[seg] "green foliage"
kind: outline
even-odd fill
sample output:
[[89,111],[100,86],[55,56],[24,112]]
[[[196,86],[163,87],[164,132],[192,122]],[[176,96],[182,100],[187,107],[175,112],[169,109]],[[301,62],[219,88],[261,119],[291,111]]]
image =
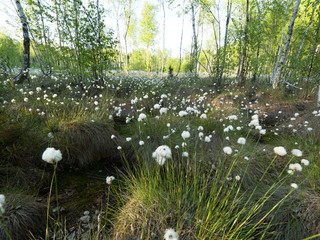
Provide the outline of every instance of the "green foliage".
[[140,39],[147,49],[155,43],[155,38],[158,32],[158,29],[157,22],[155,18],[156,12],[156,7],[157,6],[150,4],[146,1],[144,4],[142,12],[142,17],[140,21],[140,30],[139,37]]
[[21,54],[21,45],[16,41],[3,33],[0,33],[0,73],[4,74],[6,76],[10,75],[11,77],[13,68],[19,65],[20,65],[22,52]]

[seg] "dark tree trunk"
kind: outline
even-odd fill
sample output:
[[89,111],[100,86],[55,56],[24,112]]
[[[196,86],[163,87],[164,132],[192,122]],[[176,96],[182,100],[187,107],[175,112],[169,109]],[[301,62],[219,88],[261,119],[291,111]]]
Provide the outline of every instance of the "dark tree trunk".
[[20,2],[19,0],[15,0],[20,20],[22,24],[23,38],[24,51],[23,54],[24,58],[22,70],[20,72],[14,79],[14,83],[18,83],[23,82],[26,78],[27,80],[29,75],[28,73],[30,66],[30,42],[29,33],[28,29],[27,20]]

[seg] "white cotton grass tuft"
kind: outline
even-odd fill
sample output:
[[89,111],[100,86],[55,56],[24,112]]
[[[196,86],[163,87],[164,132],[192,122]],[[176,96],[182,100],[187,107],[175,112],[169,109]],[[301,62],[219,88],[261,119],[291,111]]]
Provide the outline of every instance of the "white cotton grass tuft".
[[179,237],[177,232],[176,232],[172,229],[166,229],[165,231],[164,240],[179,240]]
[[182,152],[182,157],[189,157],[189,153],[187,152]]
[[246,139],[242,137],[240,137],[237,142],[238,144],[245,145],[246,143]]
[[146,114],[142,113],[141,112],[138,118],[139,123],[140,122],[146,119],[147,118]]
[[302,155],[302,151],[297,149],[293,149],[291,152],[294,156],[299,157],[303,156]]
[[53,164],[58,162],[62,159],[62,155],[60,150],[56,150],[55,148],[48,148],[43,152],[42,156],[42,160],[48,163],[49,163]]
[[291,183],[291,185],[290,186],[295,189],[299,188],[297,187],[299,186],[295,183]]
[[303,159],[302,158],[301,163],[304,164],[306,166],[308,166],[310,164],[309,160]]
[[224,153],[228,155],[231,155],[232,153],[232,148],[228,146],[227,146],[223,148]]
[[172,158],[172,154],[171,150],[168,146],[164,145],[161,145],[153,152],[152,156],[157,162],[160,166],[164,165],[167,159],[171,159]]
[[183,131],[181,135],[183,139],[185,139],[190,138],[190,132],[186,131]]
[[284,147],[280,146],[279,147],[275,147],[274,150],[275,153],[280,156],[285,156],[287,153],[286,149]]
[[5,195],[1,194],[0,195],[0,214],[4,214],[5,212]]
[[106,178],[106,182],[109,186],[112,182],[113,181],[115,180],[115,177],[113,176],[107,176]]
[[302,167],[299,163],[295,163],[293,164],[289,164],[289,170],[297,171],[301,172],[302,171]]

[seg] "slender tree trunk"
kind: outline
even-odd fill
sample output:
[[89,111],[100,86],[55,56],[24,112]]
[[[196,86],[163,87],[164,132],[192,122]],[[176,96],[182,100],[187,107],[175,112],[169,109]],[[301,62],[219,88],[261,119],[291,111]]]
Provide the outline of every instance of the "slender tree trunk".
[[[294,62],[293,66],[294,65],[296,64],[298,60],[304,45],[306,38],[308,34],[309,29],[313,19],[314,13],[319,2],[316,2],[315,6],[314,6],[312,14],[310,18],[310,20],[308,24],[307,28],[305,32],[304,38],[303,38],[301,43],[296,57],[294,61]],[[287,78],[286,81],[290,80],[292,73],[295,70],[292,68],[289,73]]]
[[320,106],[320,85],[319,83],[318,97],[317,104],[319,108]]
[[217,87],[219,88],[221,84],[222,80],[223,73],[225,64],[226,51],[227,47],[228,33],[228,27],[231,15],[232,0],[228,0],[227,9],[227,16],[226,25],[225,36],[224,43],[223,56],[221,70],[218,80],[218,85]]
[[99,71],[98,78],[101,78],[99,77],[103,76],[103,72],[102,57],[101,46],[102,48],[101,43],[101,37],[100,20],[100,15],[99,4],[99,0],[96,1],[97,18],[97,22],[98,30],[97,28],[98,33],[97,37],[99,52],[99,65],[98,63]]
[[260,50],[261,40],[261,35],[260,37],[261,31],[261,9],[263,9],[263,4],[260,9],[260,6],[259,1],[256,0],[256,2],[258,10],[258,44],[257,48],[256,61],[255,68],[252,80],[252,82],[254,82],[256,81],[257,71],[258,73],[259,59]]
[[284,33],[285,28],[288,14],[288,11],[291,0],[287,0],[286,12],[285,15],[284,24],[282,30],[281,39],[279,47],[280,47],[278,52],[276,64],[273,67],[271,75],[271,83],[275,82],[274,81],[276,72],[278,68],[278,66],[280,59],[282,51],[282,49]]
[[161,5],[162,3],[163,17],[163,37],[162,41],[163,39],[162,45],[163,43],[162,50],[163,48],[162,53],[162,63],[161,71],[162,75],[164,71],[164,67],[165,53],[165,25],[166,21],[165,8],[165,0],[162,0]]
[[16,0],[15,2],[16,4],[20,20],[22,24],[23,37],[24,53],[23,51],[24,60],[22,69],[18,75],[13,79],[14,83],[19,83],[28,78],[28,73],[30,66],[30,41],[28,28],[27,19],[24,13],[23,9],[19,0]]
[[181,68],[182,56],[182,44],[183,40],[184,24],[184,17],[185,13],[184,15],[185,7],[185,0],[183,0],[182,13],[182,25],[181,34],[180,41],[179,56],[179,65],[178,70],[176,75],[177,77],[179,73]]
[[129,73],[129,64],[128,47],[128,41],[127,39],[128,33],[130,26],[132,15],[132,0],[130,0],[124,5],[125,19],[125,31],[124,35],[125,53],[125,66],[127,74]]
[[194,75],[197,75],[197,64],[198,58],[197,60],[198,55],[197,38],[196,34],[195,19],[194,2],[193,0],[191,4],[192,16],[192,22],[193,34],[194,50]]
[[[59,15],[57,3],[57,0],[54,0],[54,6],[56,18],[56,25],[58,36],[59,46],[61,49],[62,44],[61,35],[59,24]],[[60,7],[60,2],[59,5]]]
[[[239,50],[238,63],[238,67],[237,72],[236,79],[239,79],[240,77],[241,63],[241,59],[242,53],[241,55],[242,47],[242,38],[240,38],[239,45]],[[241,32],[242,30],[242,25],[241,27]]]
[[293,31],[294,24],[295,20],[299,7],[301,0],[296,0],[296,2],[292,15],[288,28],[288,30],[286,40],[281,57],[278,68],[277,69],[275,77],[273,84],[273,89],[276,89],[280,80],[281,75],[284,65],[286,59],[289,46],[291,38]]
[[242,58],[242,63],[240,76],[240,80],[241,84],[244,84],[245,82],[245,71],[246,67],[245,64],[247,56],[247,51],[248,33],[249,15],[249,0],[247,0],[246,3],[246,21],[244,41],[243,51]]

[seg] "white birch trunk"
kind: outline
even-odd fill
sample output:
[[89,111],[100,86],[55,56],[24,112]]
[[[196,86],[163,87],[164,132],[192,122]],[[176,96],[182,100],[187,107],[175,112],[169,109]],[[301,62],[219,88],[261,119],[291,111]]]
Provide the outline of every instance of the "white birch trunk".
[[246,21],[244,42],[242,58],[242,63],[240,77],[240,81],[243,85],[245,81],[245,70],[246,66],[245,66],[247,51],[248,33],[249,15],[249,0],[247,0],[246,3]]
[[183,40],[184,24],[184,18],[185,12],[184,14],[185,8],[185,0],[183,0],[182,13],[182,25],[181,34],[180,41],[179,56],[179,67],[177,72],[177,76],[176,74],[177,77],[179,73],[181,68],[182,54],[182,44]]
[[227,46],[228,32],[228,27],[231,15],[232,0],[228,0],[227,9],[227,14],[226,27],[225,34],[224,45],[223,56],[221,70],[218,81],[218,86],[216,87],[220,87],[222,79],[224,68],[225,62],[226,50]]
[[194,50],[194,75],[197,75],[197,55],[198,57],[197,41],[196,31],[195,22],[195,15],[194,6],[194,2],[193,0],[191,4],[192,16],[192,22],[193,34]]
[[[306,38],[308,34],[309,29],[313,19],[314,13],[319,2],[316,2],[315,6],[314,6],[312,14],[306,30],[305,33],[304,37],[299,48],[297,55],[295,59],[295,62],[297,62],[297,60],[298,60],[304,45]],[[290,78],[294,69],[291,69],[286,80],[286,81],[290,80]]]
[[291,38],[293,31],[294,24],[295,20],[299,7],[301,0],[296,0],[296,2],[288,28],[288,30],[286,40],[280,60],[279,65],[276,72],[275,78],[273,84],[273,89],[276,89],[278,86],[278,84],[280,81],[281,74],[283,69],[284,65],[286,59],[289,46]]
[[162,50],[163,48],[162,53],[162,64],[161,71],[162,75],[164,71],[164,67],[165,51],[165,25],[166,21],[165,8],[165,0],[162,0],[162,4],[163,16],[163,37],[162,41],[163,39],[162,45],[163,43]]
[[272,70],[270,82],[273,83],[274,81],[275,76],[277,68],[278,68],[279,60],[280,62],[280,57],[282,52],[282,48],[284,33],[285,28],[287,19],[288,11],[291,0],[287,0],[286,12],[285,16],[284,23],[282,31],[280,45],[279,44],[279,49],[277,57],[277,60]]
[[28,27],[27,23],[27,19],[24,13],[23,9],[19,0],[16,0],[15,2],[16,4],[20,20],[22,24],[23,38],[24,51],[23,54],[24,59],[23,66],[21,71],[14,79],[14,83],[18,83],[21,82],[28,77],[28,71],[30,67],[30,41]]

